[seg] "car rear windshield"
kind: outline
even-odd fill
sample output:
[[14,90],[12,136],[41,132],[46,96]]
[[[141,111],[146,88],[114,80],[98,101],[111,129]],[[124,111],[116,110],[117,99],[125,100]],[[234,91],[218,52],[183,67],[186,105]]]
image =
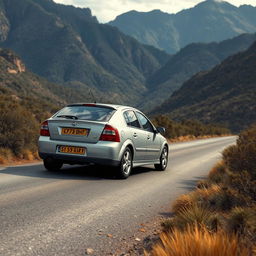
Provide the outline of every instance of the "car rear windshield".
[[94,121],[108,122],[111,117],[116,110],[112,108],[103,106],[93,106],[79,105],[77,106],[68,106],[64,108],[54,115],[54,118],[59,118],[76,119]]

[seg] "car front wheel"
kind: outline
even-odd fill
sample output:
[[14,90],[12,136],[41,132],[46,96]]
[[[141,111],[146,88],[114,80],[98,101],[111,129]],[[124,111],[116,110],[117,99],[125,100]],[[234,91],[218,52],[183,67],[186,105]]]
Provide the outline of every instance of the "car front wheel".
[[63,164],[63,162],[62,161],[49,158],[43,160],[44,164],[44,166],[47,170],[52,171],[56,171],[60,170]]
[[119,178],[123,179],[127,179],[129,176],[131,172],[132,168],[132,154],[130,149],[128,148],[126,148],[123,154],[119,165],[117,170],[117,174]]
[[160,159],[160,164],[156,164],[154,165],[156,170],[163,171],[166,169],[168,162],[168,151],[167,146],[164,146],[164,147],[161,154]]

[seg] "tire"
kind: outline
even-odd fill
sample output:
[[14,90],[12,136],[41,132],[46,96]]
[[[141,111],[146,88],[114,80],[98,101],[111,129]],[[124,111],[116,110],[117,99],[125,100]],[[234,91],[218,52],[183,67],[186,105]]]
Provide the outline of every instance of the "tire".
[[44,164],[44,167],[49,171],[56,171],[60,170],[63,165],[63,162],[59,160],[56,160],[49,158],[43,160]]
[[122,179],[126,179],[130,176],[132,168],[132,155],[131,150],[127,147],[124,152],[121,159],[120,163],[117,169],[117,176]]
[[160,164],[156,164],[154,165],[156,170],[163,171],[165,170],[168,164],[168,150],[167,146],[164,146],[164,147],[161,154],[160,159]]

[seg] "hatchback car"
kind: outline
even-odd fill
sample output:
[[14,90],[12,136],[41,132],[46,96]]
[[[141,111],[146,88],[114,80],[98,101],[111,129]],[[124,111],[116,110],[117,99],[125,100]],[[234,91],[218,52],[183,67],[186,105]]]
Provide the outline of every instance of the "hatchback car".
[[126,106],[106,104],[84,104],[80,103],[66,106],[55,114],[50,118],[42,123],[40,132],[39,145],[39,155],[43,159],[45,168],[49,170],[57,170],[61,168],[64,163],[69,164],[79,164],[92,163],[112,166],[116,169],[117,173],[120,178],[127,178],[130,174],[133,167],[154,164],[157,170],[165,170],[168,162],[168,153],[169,149],[167,141],[163,136],[164,130],[162,127],[156,128],[142,112],[134,108]]

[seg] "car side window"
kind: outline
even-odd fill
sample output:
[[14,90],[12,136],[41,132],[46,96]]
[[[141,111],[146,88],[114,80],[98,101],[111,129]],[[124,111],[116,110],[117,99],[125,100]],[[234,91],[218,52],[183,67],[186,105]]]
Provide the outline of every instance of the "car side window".
[[145,116],[138,112],[136,112],[136,114],[143,128],[144,129],[150,132],[154,132],[154,129],[151,123],[150,122]]
[[140,125],[140,124],[134,112],[130,110],[130,111],[123,112],[125,113],[123,114],[126,122],[128,126],[139,128],[141,128]]

